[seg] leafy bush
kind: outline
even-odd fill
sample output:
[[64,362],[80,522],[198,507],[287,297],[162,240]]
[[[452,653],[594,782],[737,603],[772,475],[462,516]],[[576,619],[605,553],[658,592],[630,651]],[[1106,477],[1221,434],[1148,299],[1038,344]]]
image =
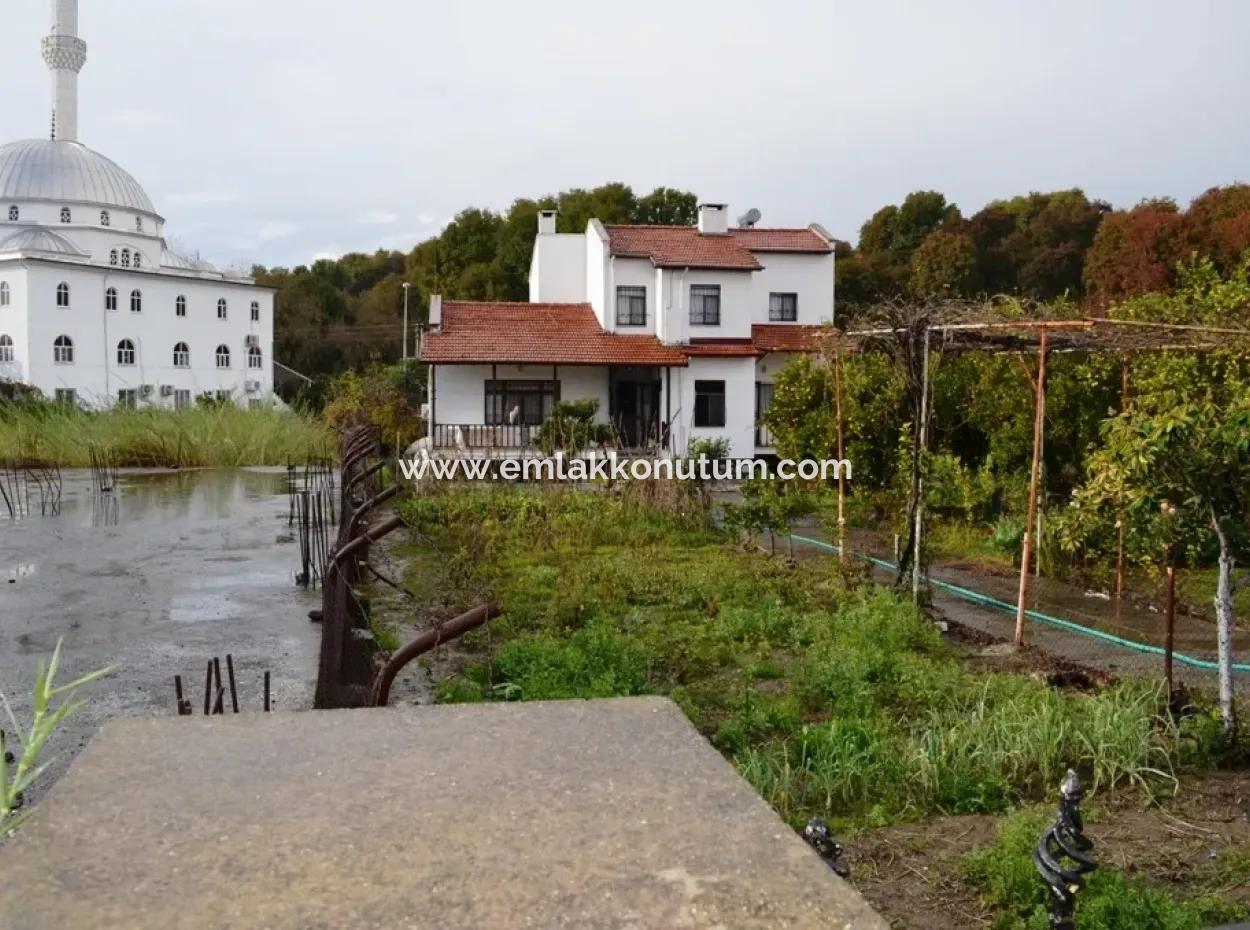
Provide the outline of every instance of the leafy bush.
[[569,455],[577,455],[589,447],[609,442],[613,435],[611,425],[594,422],[600,405],[597,398],[555,402],[540,430],[539,445],[548,456],[560,450]]

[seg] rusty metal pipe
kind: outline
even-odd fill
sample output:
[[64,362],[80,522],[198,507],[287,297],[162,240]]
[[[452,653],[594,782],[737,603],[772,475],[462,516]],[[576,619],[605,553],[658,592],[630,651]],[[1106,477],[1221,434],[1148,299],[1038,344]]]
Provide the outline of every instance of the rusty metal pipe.
[[372,509],[397,495],[401,488],[396,484],[380,492],[365,502],[352,513],[346,525],[348,536],[354,534],[356,527],[361,519]]
[[394,654],[376,678],[371,703],[377,707],[387,706],[391,687],[396,676],[410,662],[444,642],[457,638],[472,630],[484,625],[502,613],[496,604],[487,603],[422,633]]

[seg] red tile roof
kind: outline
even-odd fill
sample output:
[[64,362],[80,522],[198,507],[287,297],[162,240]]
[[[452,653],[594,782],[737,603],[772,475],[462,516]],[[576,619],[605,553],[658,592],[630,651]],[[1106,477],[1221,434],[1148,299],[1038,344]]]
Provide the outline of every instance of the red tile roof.
[[827,328],[819,325],[787,324],[758,324],[752,326],[752,339],[755,346],[761,353],[776,352],[797,352],[814,351],[818,348],[822,336],[827,332]]
[[746,247],[733,235],[704,235],[692,226],[661,226],[607,225],[610,254],[620,257],[647,258],[657,267],[755,271],[763,267]]
[[425,335],[421,351],[421,361],[444,364],[501,363],[516,364],[685,366],[688,360],[681,348],[666,346],[653,336],[612,334],[603,331],[588,303],[447,302],[443,302],[441,329]]
[[834,251],[832,244],[812,228],[791,229],[779,228],[752,228],[733,228],[730,233],[748,249],[755,252],[830,253]]
[[751,340],[694,340],[690,344],[681,347],[683,352],[690,357],[757,357],[761,354]]

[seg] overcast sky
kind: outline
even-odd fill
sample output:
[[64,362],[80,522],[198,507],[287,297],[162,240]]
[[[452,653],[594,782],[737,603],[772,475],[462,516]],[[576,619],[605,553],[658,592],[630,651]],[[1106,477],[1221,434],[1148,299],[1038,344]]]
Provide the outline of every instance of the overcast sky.
[[[1160,194],[1186,202],[1209,186],[1250,179],[1250,4],[1239,0],[1072,0],[826,0],[822,1],[636,0],[630,3],[454,0],[81,0],[81,32],[90,52],[81,80],[81,140],[120,163],[147,188],[178,243],[220,263],[296,264],[320,255],[388,247],[407,250],[467,205],[503,209],[516,197],[622,180],[641,193],[661,184],[692,190],[703,199],[729,202],[735,214],[758,206],[767,225],[820,223],[851,241],[871,212],[917,188],[938,188],[969,214],[996,197],[1074,186],[1121,207]],[[0,141],[44,136],[48,122],[48,78],[38,50],[50,20],[48,0],[1,0]]]

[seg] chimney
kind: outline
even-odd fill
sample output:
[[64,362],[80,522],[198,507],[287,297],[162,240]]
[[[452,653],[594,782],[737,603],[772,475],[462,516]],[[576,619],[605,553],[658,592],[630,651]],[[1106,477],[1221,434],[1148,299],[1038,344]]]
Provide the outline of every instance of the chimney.
[[703,203],[698,206],[698,229],[701,234],[708,235],[723,235],[728,233],[728,210],[726,204]]
[[557,211],[553,209],[545,209],[538,212],[538,235],[552,235],[556,233]]
[[433,328],[441,326],[442,304],[442,295],[435,294],[430,296],[429,302],[428,325]]

